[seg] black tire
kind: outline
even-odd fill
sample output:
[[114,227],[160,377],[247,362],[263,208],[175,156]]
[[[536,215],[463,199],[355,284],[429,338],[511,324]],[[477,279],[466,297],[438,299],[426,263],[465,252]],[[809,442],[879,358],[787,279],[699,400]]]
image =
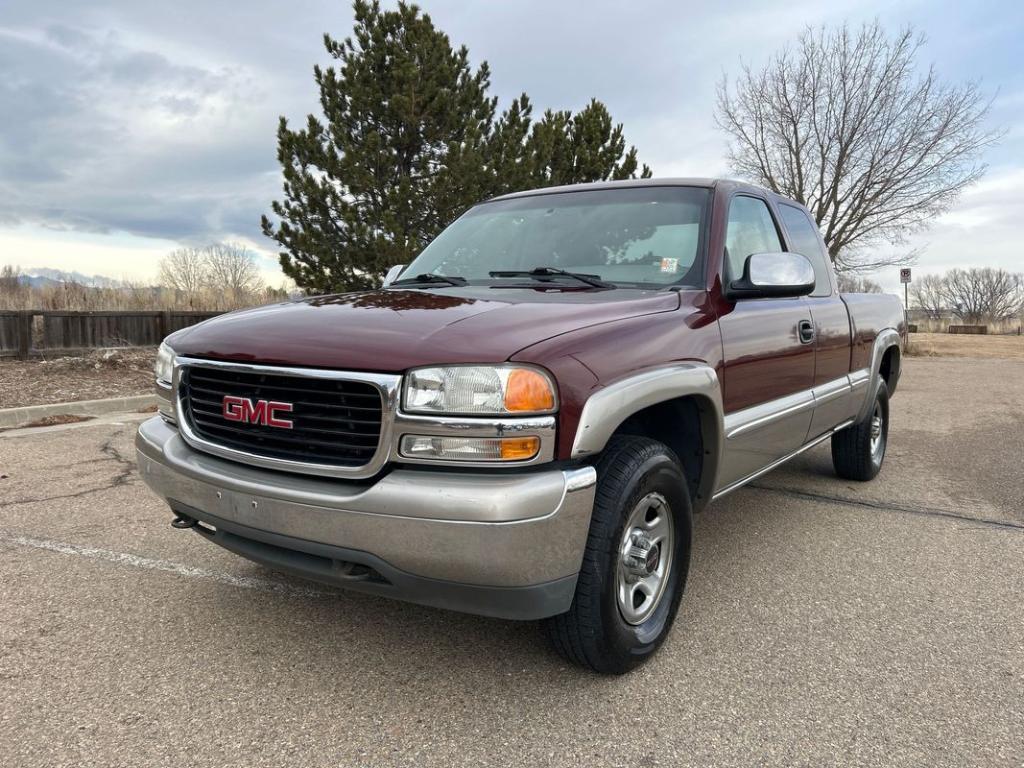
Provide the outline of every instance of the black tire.
[[[556,651],[569,662],[602,673],[622,675],[646,661],[661,645],[673,623],[684,589],[689,566],[692,529],[692,510],[686,482],[680,462],[668,447],[659,442],[644,437],[618,436],[611,439],[597,464],[598,481],[590,529],[574,598],[568,613],[545,620],[545,630]],[[660,598],[651,602],[651,615],[637,625],[627,622],[620,609],[618,600],[620,552],[628,519],[652,494],[666,503],[672,531],[673,546]]]
[[[845,479],[860,481],[867,481],[876,477],[880,470],[884,460],[888,437],[889,425],[889,398],[887,386],[884,380],[880,380],[874,394],[872,406],[866,418],[859,422],[834,434],[831,439],[832,458],[836,474]],[[873,422],[876,417],[881,417],[880,434],[880,442],[872,445]]]

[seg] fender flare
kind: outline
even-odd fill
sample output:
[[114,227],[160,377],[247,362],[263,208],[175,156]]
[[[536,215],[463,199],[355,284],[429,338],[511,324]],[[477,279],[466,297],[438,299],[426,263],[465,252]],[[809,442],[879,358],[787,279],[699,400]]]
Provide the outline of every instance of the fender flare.
[[724,425],[721,387],[715,370],[705,363],[687,362],[646,370],[615,381],[593,393],[584,405],[574,439],[571,455],[572,459],[583,459],[600,453],[616,430],[631,416],[653,405],[689,396],[695,397],[700,407],[701,431],[704,443],[704,468],[699,483],[699,498],[708,502],[716,485],[723,447]]
[[872,349],[869,373],[869,383],[864,401],[858,414],[856,421],[858,423],[864,420],[867,416],[872,404],[872,397],[876,390],[881,376],[881,362],[886,352],[893,347],[899,348],[901,344],[901,338],[897,330],[890,327],[879,332],[876,337]]

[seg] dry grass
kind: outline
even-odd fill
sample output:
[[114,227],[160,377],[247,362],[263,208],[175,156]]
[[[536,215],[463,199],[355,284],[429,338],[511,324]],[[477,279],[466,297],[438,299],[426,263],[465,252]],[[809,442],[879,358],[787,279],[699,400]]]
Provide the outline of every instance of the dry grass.
[[10,279],[0,281],[0,310],[45,310],[78,311],[111,310],[163,310],[167,309],[213,311],[237,309],[285,300],[289,294],[283,289],[265,288],[236,295],[224,290],[208,287],[189,295],[169,288],[124,282],[106,287],[91,287],[72,282],[36,287],[18,284]]
[[938,356],[961,357],[973,357],[993,359],[1007,359],[1024,360],[1024,336],[1012,335],[997,336],[993,335],[964,335],[937,333],[910,333],[906,355],[911,356],[934,357]]

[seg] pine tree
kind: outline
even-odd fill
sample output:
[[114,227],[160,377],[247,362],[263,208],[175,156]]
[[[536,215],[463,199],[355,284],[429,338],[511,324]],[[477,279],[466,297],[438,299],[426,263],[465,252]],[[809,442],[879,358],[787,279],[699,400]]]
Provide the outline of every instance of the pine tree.
[[[472,70],[465,45],[455,50],[447,36],[417,6],[399,3],[397,10],[382,10],[378,1],[356,0],[354,35],[340,42],[325,34],[325,46],[339,66],[314,69],[323,117],[309,116],[304,129],[293,130],[282,116],[278,131],[278,157],[283,169],[283,200],[271,203],[277,223],[263,216],[262,231],[281,245],[281,268],[301,287],[315,293],[376,287],[389,265],[408,262],[442,229],[469,206],[486,197],[518,189],[635,176],[638,164],[635,147],[626,151],[621,124],[615,126],[607,109],[596,99],[578,113],[547,111],[538,123],[532,123],[532,105],[524,93],[496,118],[497,100],[489,95],[489,70],[486,62]],[[645,165],[640,175],[651,176]]]
[[[534,186],[549,186],[635,178],[638,165],[636,148],[632,147],[626,152],[622,124],[613,125],[612,117],[604,104],[594,98],[584,109],[574,115],[568,111],[553,112],[548,110],[541,121],[535,125],[526,147],[532,162]],[[644,165],[639,177],[648,178],[652,175],[649,167]]]

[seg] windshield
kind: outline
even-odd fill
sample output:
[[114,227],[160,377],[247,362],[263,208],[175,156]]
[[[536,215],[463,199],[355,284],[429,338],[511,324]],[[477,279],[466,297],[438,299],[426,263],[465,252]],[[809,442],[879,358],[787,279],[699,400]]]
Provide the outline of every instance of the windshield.
[[473,283],[523,283],[524,277],[494,277],[491,272],[524,271],[545,267],[594,276],[614,284],[660,287],[675,284],[695,286],[701,284],[702,262],[700,255],[709,191],[704,188],[669,186],[624,188],[537,195],[485,203],[474,207],[440,233],[404,271],[405,275],[435,274],[462,277]]

